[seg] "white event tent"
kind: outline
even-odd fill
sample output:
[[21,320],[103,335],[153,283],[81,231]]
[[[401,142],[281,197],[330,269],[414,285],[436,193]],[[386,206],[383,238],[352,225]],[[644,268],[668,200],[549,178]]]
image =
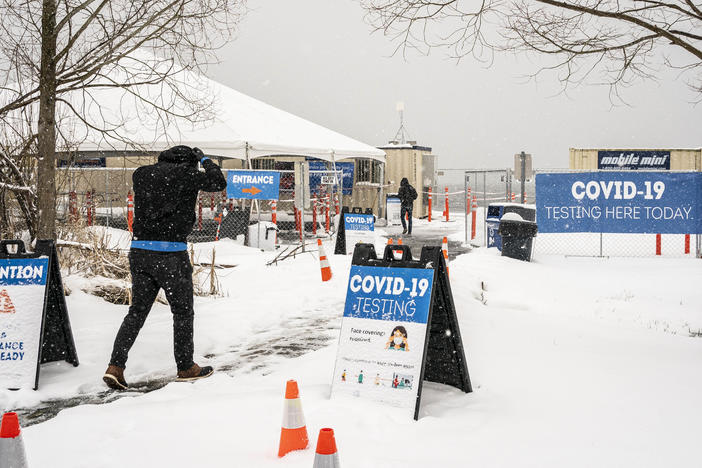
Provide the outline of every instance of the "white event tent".
[[[82,92],[72,92],[66,100],[75,108],[80,108],[89,121],[102,129],[114,127],[114,132],[96,131],[74,117],[59,122],[60,127],[67,127],[74,140],[80,142],[76,148],[79,153],[142,151],[157,152],[174,145],[181,144],[201,148],[207,155],[241,159],[280,155],[306,156],[332,161],[348,158],[366,158],[384,162],[386,152],[274,107],[191,71],[181,70],[174,73],[170,81],[171,85],[138,85],[137,93],[118,87],[91,89],[89,94]],[[166,120],[154,111],[152,106],[140,103],[143,96],[151,101],[185,115],[191,112],[189,102],[196,102],[206,109],[207,115],[199,115],[197,120],[171,116]],[[113,76],[109,79],[116,81],[140,78],[137,72],[136,77]],[[140,60],[134,63],[139,68]]]

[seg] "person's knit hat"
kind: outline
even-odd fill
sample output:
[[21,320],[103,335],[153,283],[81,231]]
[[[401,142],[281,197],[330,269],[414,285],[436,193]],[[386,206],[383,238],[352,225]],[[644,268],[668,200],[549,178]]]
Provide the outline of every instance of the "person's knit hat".
[[197,165],[199,160],[196,155],[190,147],[183,145],[179,145],[170,148],[160,153],[158,157],[158,162],[167,162],[177,164],[182,164]]

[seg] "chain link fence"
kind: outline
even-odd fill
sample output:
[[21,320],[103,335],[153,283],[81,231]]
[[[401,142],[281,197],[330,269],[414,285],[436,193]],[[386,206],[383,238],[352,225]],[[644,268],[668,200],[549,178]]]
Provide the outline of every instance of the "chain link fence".
[[[252,232],[257,236],[256,245],[263,245],[258,236],[276,235],[276,243],[298,244],[309,238],[331,235],[335,229],[335,216],[339,214],[342,194],[351,194],[351,181],[345,180],[343,172],[330,170],[309,170],[301,165],[298,173],[294,170],[280,170],[280,190],[279,201],[228,199],[226,192],[211,193],[201,192],[198,197],[195,209],[195,221],[192,232],[188,238],[189,242],[209,242],[226,238],[230,238],[249,245]],[[58,168],[57,216],[60,223],[80,222],[89,225],[98,225],[127,230],[129,226],[129,199],[132,194],[132,176],[136,168]],[[275,225],[274,234],[270,234],[270,225]]]
[[[281,170],[280,194],[278,202],[227,199],[226,193],[200,193],[195,210],[195,224],[189,240],[193,242],[205,242],[226,238],[249,243],[250,225],[275,223],[278,244],[304,244],[305,239],[331,235],[335,228],[335,218],[340,212],[340,199],[351,194],[352,181],[345,180],[342,171],[310,170],[301,165],[298,173],[294,170]],[[444,212],[447,198],[450,214],[458,222],[463,221],[466,245],[485,246],[488,240],[487,207],[494,202],[521,202],[522,183],[513,179],[512,170],[508,169],[468,169],[444,170],[431,194],[433,215]],[[59,168],[57,180],[57,213],[59,221],[80,221],[86,224],[128,229],[127,204],[132,188],[132,175],[135,169],[115,168]],[[662,257],[702,257],[702,236],[678,234],[550,233],[539,233],[534,240],[534,256],[551,255],[606,257],[655,257],[659,244]],[[529,205],[535,203],[535,176],[524,181],[525,200]],[[577,172],[566,169],[548,169],[536,173]],[[258,225],[255,234],[260,237]]]
[[[521,193],[524,193],[524,203],[535,208],[536,174],[540,173],[569,172],[583,172],[566,169],[552,169],[536,171],[523,182],[514,179],[512,169],[457,169],[440,171],[438,187],[433,192],[433,210],[444,210],[447,191],[450,212],[464,218],[465,242],[476,247],[488,246],[488,215],[487,208],[491,203],[508,202],[522,203]],[[630,234],[608,233],[538,233],[534,241],[534,258],[543,255],[586,256],[595,257],[656,257],[659,245],[661,257],[702,257],[702,236],[693,234]],[[459,177],[462,173],[464,178],[462,187]]]

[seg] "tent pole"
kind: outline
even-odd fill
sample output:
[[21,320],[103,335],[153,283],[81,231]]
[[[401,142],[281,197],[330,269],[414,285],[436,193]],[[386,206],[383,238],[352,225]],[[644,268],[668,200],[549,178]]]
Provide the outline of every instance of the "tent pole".
[[[260,248],[260,224],[261,220],[260,211],[260,205],[258,200],[251,200],[251,208],[255,204],[257,215],[258,222],[257,223],[257,247]],[[245,148],[246,159],[249,170],[253,170],[251,160],[249,156],[249,144],[247,141]],[[248,225],[247,228],[248,230]]]
[[[332,191],[330,203],[330,207],[333,202],[335,194],[339,198],[339,202],[340,206],[343,206],[343,173],[337,179],[337,170],[335,158],[335,152],[333,149],[331,152],[333,174],[335,183],[332,187]],[[342,189],[340,192],[339,185],[340,181]]]

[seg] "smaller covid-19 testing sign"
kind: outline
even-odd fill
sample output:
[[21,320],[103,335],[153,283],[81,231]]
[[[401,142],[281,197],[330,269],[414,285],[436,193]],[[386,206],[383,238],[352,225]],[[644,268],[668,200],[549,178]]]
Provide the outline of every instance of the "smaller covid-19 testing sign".
[[351,254],[353,251],[356,244],[360,242],[365,243],[374,243],[374,215],[362,214],[344,213],[343,218],[345,230],[346,246],[346,254]]
[[540,233],[586,232],[605,233],[702,234],[702,173],[683,173],[630,171],[612,172],[602,172],[537,174],[536,181],[537,220]]
[[434,270],[415,268],[388,268],[353,265],[350,273],[332,387],[332,396],[343,395],[365,398],[407,408],[415,408],[421,379],[428,320],[431,305]]
[[280,172],[276,171],[247,170],[229,170],[227,173],[227,197],[237,199],[274,200],[278,200],[279,196],[280,178]]
[[37,258],[13,259],[0,259],[0,377],[1,387],[15,389],[36,387],[37,369],[41,339],[45,294],[48,275],[48,256]]

